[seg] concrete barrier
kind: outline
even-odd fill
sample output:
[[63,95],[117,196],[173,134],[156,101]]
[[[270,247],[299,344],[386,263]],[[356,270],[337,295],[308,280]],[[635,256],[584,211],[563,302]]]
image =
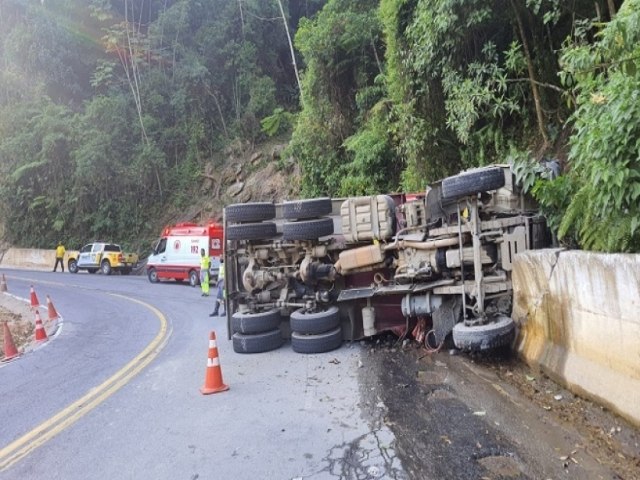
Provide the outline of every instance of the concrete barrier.
[[[20,268],[40,270],[52,270],[55,262],[55,249],[32,249],[10,248],[0,257],[0,266],[10,268]],[[66,254],[65,256],[65,271],[66,269]]]
[[522,358],[530,365],[540,367],[544,372],[576,393],[591,398],[615,411],[640,427],[640,298],[640,255],[600,254],[578,251],[544,250],[517,255],[513,270],[514,304],[513,316],[519,327],[517,349]]

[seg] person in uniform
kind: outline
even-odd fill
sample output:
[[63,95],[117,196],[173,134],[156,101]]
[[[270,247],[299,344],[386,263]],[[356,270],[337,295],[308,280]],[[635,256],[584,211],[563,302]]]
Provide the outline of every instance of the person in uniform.
[[58,242],[55,253],[56,258],[53,270],[54,273],[55,271],[56,273],[58,264],[60,264],[63,274],[64,272],[64,256],[66,251],[64,246],[63,246],[62,242]]
[[202,296],[209,296],[209,271],[211,263],[210,257],[206,253],[204,247],[201,251],[200,279],[202,294]]
[[219,314],[224,316],[224,264],[221,258],[218,272],[216,302],[214,310],[209,316],[218,316],[220,308],[222,307],[223,311]]

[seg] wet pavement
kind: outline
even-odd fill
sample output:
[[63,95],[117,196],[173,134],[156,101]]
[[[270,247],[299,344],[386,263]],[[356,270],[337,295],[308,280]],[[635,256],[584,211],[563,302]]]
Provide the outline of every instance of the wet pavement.
[[[388,459],[386,476],[375,476],[380,472],[360,469],[361,475],[344,475],[339,478],[476,479],[549,479],[570,478],[593,479],[640,479],[640,454],[638,430],[600,407],[573,395],[548,379],[509,357],[471,357],[464,355],[451,356],[447,350],[431,356],[415,345],[401,346],[393,337],[365,345],[360,378],[363,407],[373,425],[379,424],[381,432],[388,428],[394,436],[377,443]],[[390,468],[398,460],[403,468]]]

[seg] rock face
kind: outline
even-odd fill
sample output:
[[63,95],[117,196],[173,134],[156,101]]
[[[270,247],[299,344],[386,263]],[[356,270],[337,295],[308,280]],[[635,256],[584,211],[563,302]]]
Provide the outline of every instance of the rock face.
[[253,201],[272,201],[276,202],[299,197],[301,174],[298,164],[293,157],[283,157],[287,144],[270,144],[255,148],[248,144],[235,144],[225,148],[224,161],[219,157],[206,164],[200,175],[201,179],[199,194],[193,197],[190,205],[168,215],[162,224],[170,224],[179,221],[192,221],[196,223],[221,220],[224,206],[233,203],[241,203]]

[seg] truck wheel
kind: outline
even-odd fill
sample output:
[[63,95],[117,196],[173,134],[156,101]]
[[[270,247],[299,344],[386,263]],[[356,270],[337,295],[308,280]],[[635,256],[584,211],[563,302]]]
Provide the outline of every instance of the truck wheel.
[[225,234],[227,240],[257,240],[270,238],[277,235],[277,231],[275,223],[269,222],[263,223],[250,223],[235,225],[228,225]]
[[70,260],[68,263],[68,271],[71,273],[78,273],[78,268],[77,261],[75,260]]
[[275,206],[273,203],[263,202],[249,202],[251,203],[232,204],[225,207],[224,211],[227,222],[235,223],[252,222],[258,222],[275,218]]
[[290,220],[294,220],[311,219],[321,217],[325,215],[329,215],[332,211],[332,203],[329,197],[322,198],[284,202],[283,205],[283,218]]
[[110,275],[112,270],[111,267],[110,262],[107,260],[106,260],[101,263],[101,270],[104,275]]
[[199,275],[197,271],[193,270],[189,271],[188,276],[190,286],[195,287],[199,284]]
[[505,186],[505,175],[503,167],[494,167],[490,168],[482,168],[469,171],[444,179],[441,186],[443,199],[454,199],[466,196],[497,189]]
[[334,229],[333,220],[330,218],[323,218],[319,219],[298,222],[288,222],[283,225],[283,238],[286,240],[316,240],[321,237],[331,235],[334,233]]
[[158,281],[159,281],[157,272],[155,268],[151,268],[148,272],[148,278],[151,283],[158,283]]
[[235,312],[232,317],[231,322],[233,333],[250,334],[254,334],[267,332],[278,328],[281,322],[281,318],[279,309],[272,309],[265,312],[249,313],[251,312]]
[[248,353],[260,353],[274,350],[282,346],[284,342],[279,328],[268,332],[249,335],[238,333],[234,333],[232,337],[233,347],[234,352],[243,354]]
[[462,322],[456,324],[453,329],[453,340],[456,347],[462,350],[474,352],[479,352],[510,345],[515,337],[515,323],[510,317],[502,316],[493,321],[485,325],[467,326]]
[[340,322],[338,307],[332,306],[326,310],[319,312],[306,312],[305,309],[301,308],[291,313],[290,320],[291,331],[302,335],[317,334],[323,333],[334,329],[339,326]]
[[315,335],[305,335],[295,332],[291,334],[292,347],[295,352],[308,354],[317,353],[322,353],[337,349],[341,346],[343,339],[341,328],[339,327],[331,331]]

